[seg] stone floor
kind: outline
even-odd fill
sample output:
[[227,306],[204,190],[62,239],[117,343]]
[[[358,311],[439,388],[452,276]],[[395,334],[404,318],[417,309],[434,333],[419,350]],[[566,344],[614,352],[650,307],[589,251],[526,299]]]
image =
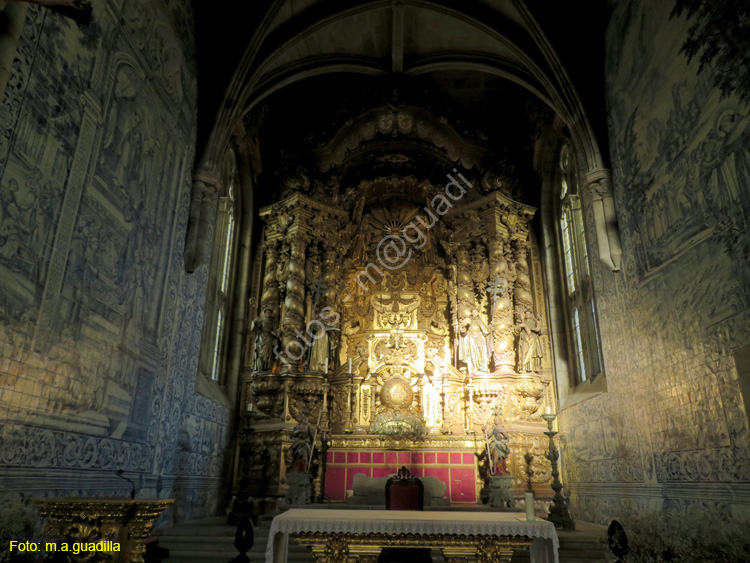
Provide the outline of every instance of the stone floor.
[[[239,554],[234,547],[235,526],[226,525],[226,518],[216,517],[192,521],[161,530],[156,533],[159,547],[169,550],[170,556],[166,563],[227,563]],[[559,556],[561,563],[604,563],[612,560],[600,540],[604,535],[605,527],[585,522],[576,522],[577,529],[573,531],[558,531],[560,542]],[[254,563],[263,563],[265,559],[265,552],[272,515],[261,516],[254,532],[254,546],[248,555]],[[289,547],[289,563],[310,563],[314,561],[308,549],[293,543]],[[514,554],[513,563],[524,563],[529,561],[528,551],[521,551]],[[433,563],[445,563],[438,549],[433,551]],[[472,510],[472,508],[463,506],[458,510]],[[474,509],[487,509],[481,506]]]

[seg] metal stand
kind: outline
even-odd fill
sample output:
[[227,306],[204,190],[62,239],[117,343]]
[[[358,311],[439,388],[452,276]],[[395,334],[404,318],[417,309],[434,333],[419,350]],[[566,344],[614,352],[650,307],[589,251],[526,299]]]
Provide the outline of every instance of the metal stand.
[[321,465],[320,490],[318,496],[317,503],[324,503],[325,487],[325,481],[327,466],[327,453],[331,443],[330,431],[324,429],[321,434]]
[[559,473],[557,464],[559,457],[559,451],[554,442],[554,436],[559,433],[553,430],[553,422],[556,418],[556,414],[545,414],[541,416],[548,423],[548,431],[544,433],[549,437],[549,451],[545,456],[551,461],[553,482],[551,486],[555,493],[553,500],[553,505],[550,507],[547,520],[555,524],[555,526],[568,530],[575,530],[575,523],[571,517],[565,499],[561,493],[563,486],[559,479]]
[[247,552],[254,546],[254,530],[251,518],[248,516],[243,516],[240,520],[236,531],[234,544],[236,549],[239,551],[239,555],[230,561],[230,563],[252,563],[252,559],[247,556]]

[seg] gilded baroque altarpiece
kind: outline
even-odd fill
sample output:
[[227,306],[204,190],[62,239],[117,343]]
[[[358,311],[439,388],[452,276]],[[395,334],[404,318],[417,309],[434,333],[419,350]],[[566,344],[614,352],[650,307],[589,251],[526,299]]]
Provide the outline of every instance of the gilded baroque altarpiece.
[[[460,498],[476,503],[490,470],[487,436],[496,422],[511,436],[507,466],[520,496],[530,479],[543,495],[550,477],[549,463],[544,456],[548,444],[541,415],[554,402],[551,359],[539,251],[529,225],[536,210],[515,200],[496,176],[465,176],[454,167],[443,185],[409,174],[382,175],[341,186],[337,178],[320,180],[299,172],[285,179],[277,202],[260,210],[265,230],[254,296],[254,319],[246,341],[243,404],[249,429],[246,447],[237,467],[255,497],[282,497],[291,460],[292,429],[302,421],[314,425],[329,438],[329,461],[354,460],[361,464],[365,457],[336,456],[358,452],[450,452],[472,462],[473,490]],[[324,493],[334,500],[345,500],[332,492],[331,468]],[[363,473],[377,477],[376,469],[362,469]]]

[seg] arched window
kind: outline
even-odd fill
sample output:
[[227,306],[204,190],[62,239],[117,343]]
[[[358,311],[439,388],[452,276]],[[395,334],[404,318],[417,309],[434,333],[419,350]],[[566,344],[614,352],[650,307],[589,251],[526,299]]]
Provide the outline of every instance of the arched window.
[[239,181],[236,157],[231,150],[226,154],[221,171],[221,185],[218,200],[206,308],[206,320],[204,326],[204,336],[202,371],[206,378],[222,383],[225,368],[228,344],[228,329],[231,318],[232,295],[237,239]]
[[602,366],[595,304],[581,203],[578,193],[579,183],[574,155],[569,144],[564,144],[560,153],[559,162],[557,210],[560,255],[564,272],[565,307],[568,320],[569,343],[575,359],[575,368],[570,371],[575,374],[573,383],[576,384],[591,380],[602,372]]

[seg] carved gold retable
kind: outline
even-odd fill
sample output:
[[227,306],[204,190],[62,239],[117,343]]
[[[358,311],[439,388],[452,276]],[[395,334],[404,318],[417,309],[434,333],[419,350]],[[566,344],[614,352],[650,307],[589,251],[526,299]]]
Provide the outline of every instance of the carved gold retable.
[[292,509],[275,518],[272,524],[265,563],[281,563],[285,561],[288,537],[303,545],[310,547],[317,563],[375,563],[382,549],[389,547],[409,548],[414,547],[440,548],[447,563],[490,563],[510,561],[515,549],[530,548],[532,563],[557,563],[558,540],[553,524],[542,520],[530,522],[519,519],[517,513],[413,511],[310,509]]
[[[539,247],[530,224],[536,210],[512,199],[504,189],[472,189],[443,215],[435,229],[425,231],[426,242],[408,250],[410,259],[399,267],[384,266],[379,260],[381,244],[414,224],[431,224],[424,201],[445,193],[443,187],[411,176],[365,182],[353,187],[347,204],[297,190],[259,212],[266,229],[252,292],[256,306],[250,318],[268,315],[266,322],[249,324],[243,375],[242,408],[249,429],[245,442],[238,442],[237,484],[247,482],[247,493],[256,498],[284,497],[288,486],[286,474],[293,461],[290,449],[294,427],[305,419],[327,430],[332,451],[356,453],[383,449],[475,453],[475,491],[453,495],[452,500],[480,497],[490,473],[485,432],[499,424],[509,436],[507,467],[519,495],[527,483],[540,488],[551,479],[543,412],[555,405],[552,363]],[[313,485],[334,500],[345,500],[347,486],[329,476],[324,484],[319,477]]]

